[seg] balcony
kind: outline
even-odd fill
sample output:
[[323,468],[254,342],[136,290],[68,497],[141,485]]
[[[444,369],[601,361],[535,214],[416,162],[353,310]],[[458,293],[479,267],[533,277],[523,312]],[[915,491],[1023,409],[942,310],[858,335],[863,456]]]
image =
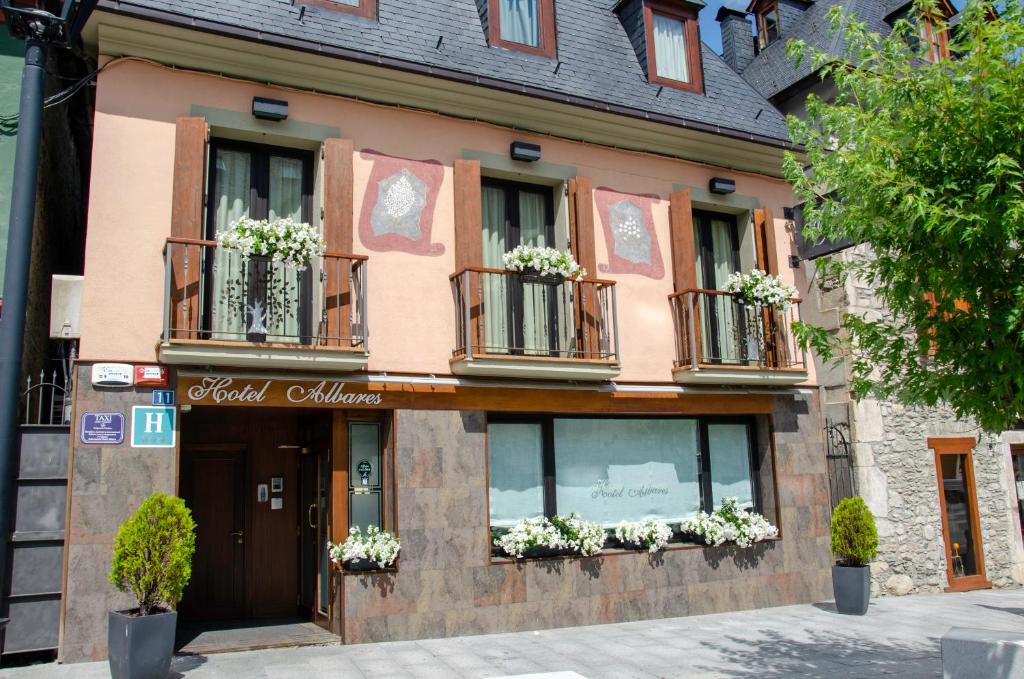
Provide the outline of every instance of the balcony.
[[367,316],[367,257],[327,253],[300,272],[265,258],[252,258],[246,263],[237,252],[220,249],[215,241],[169,238],[165,247],[165,278],[163,326],[160,360],[172,364],[351,371],[365,368],[368,357]]
[[670,296],[677,341],[673,375],[676,382],[687,384],[724,384],[778,386],[799,384],[807,380],[806,355],[798,347],[792,333],[792,323],[800,318],[800,301],[795,299],[786,311],[771,307],[753,307],[740,304],[731,294],[714,290],[690,290]]
[[534,279],[526,275],[498,269],[468,267],[450,277],[456,306],[456,344],[451,361],[452,371],[457,375],[591,381],[611,380],[620,373],[615,282],[602,280],[554,280],[549,277]]

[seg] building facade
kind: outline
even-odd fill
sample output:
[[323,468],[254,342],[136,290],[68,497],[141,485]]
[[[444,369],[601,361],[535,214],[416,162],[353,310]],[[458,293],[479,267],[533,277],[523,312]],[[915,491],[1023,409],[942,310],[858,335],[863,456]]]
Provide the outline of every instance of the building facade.
[[[293,619],[316,623],[346,643],[546,628],[817,601],[829,597],[828,487],[814,372],[788,332],[800,309],[749,311],[721,291],[731,273],[761,268],[804,288],[802,272],[788,266],[795,247],[784,213],[792,194],[778,174],[787,136],[782,116],[699,40],[696,5],[660,1],[520,3],[538,12],[504,14],[497,2],[362,0],[261,2],[101,2],[84,35],[99,61],[80,354],[75,382],[61,658],[69,662],[106,657],[106,611],[132,605],[106,582],[117,527],[154,490],[184,496],[199,525],[192,579],[179,608],[182,626]],[[761,512],[780,528],[780,537],[743,550],[674,542],[661,554],[607,548],[596,557],[512,561],[495,552],[492,537],[525,516],[578,513],[605,526],[655,515],[675,524],[728,498]],[[304,221],[322,232],[327,252],[299,271],[218,248],[215,237],[242,217]],[[341,574],[327,562],[326,545],[371,524],[393,531],[403,543],[397,566],[383,573]],[[538,280],[507,271],[502,256],[520,244],[569,250],[588,272],[578,280]]]
[[[871,399],[854,400],[850,388],[850,365],[844,358],[826,365],[817,360],[817,377],[830,447],[835,459],[833,488],[862,495],[877,518],[880,540],[878,560],[871,569],[875,594],[896,594],[1024,585],[1024,482],[1024,433],[1015,430],[996,436],[984,433],[974,422],[959,420],[945,408],[910,408],[894,402]],[[845,8],[883,36],[899,18],[919,23],[921,40],[930,43],[932,60],[949,57],[947,39],[926,17],[916,17],[909,2],[819,2],[809,5],[788,0],[751,2],[747,14],[723,9],[717,17],[722,27],[726,61],[782,112],[803,117],[806,98],[811,94],[827,100],[836,93],[832,82],[819,76],[806,61],[797,68],[785,54],[785,41],[795,37],[839,56],[845,53],[842,39],[829,35],[827,13],[835,5]],[[814,266],[817,257],[863,258],[871,255],[865,248],[845,243],[801,243],[807,287],[806,319],[838,334],[844,314],[874,314],[882,307],[871,286],[855,278],[842,282],[821,275]],[[938,11],[953,18],[954,7],[940,3]],[[772,31],[752,31],[772,24]]]

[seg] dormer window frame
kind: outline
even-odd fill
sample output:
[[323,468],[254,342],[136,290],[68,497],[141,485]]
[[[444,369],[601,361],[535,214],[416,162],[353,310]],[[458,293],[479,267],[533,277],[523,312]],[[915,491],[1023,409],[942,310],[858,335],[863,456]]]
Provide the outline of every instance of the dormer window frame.
[[[948,59],[951,55],[948,43],[948,27],[944,30],[937,30],[936,19],[943,18],[942,15],[923,12],[919,15],[920,37],[927,46],[927,57],[930,63],[938,63],[944,59]],[[948,17],[944,18],[948,21]]]
[[534,46],[503,39],[501,31],[501,0],[487,0],[488,44],[492,47],[499,47],[545,57],[551,59],[555,59],[557,54],[557,42],[555,8],[555,0],[537,0],[539,46]]
[[338,0],[300,0],[295,4],[303,4],[362,17],[375,20],[377,19],[378,0],[358,0],[358,5],[353,5],[347,4]]
[[[700,6],[683,1],[665,0],[643,0],[643,13],[646,38],[646,47],[648,78],[650,83],[703,94],[704,88],[698,13]],[[658,75],[654,28],[655,15],[683,22],[687,60],[688,81],[682,81]]]
[[[764,0],[761,2],[756,3],[753,11],[757,27],[758,34],[757,38],[759,50],[763,50],[781,38],[781,16],[778,0]],[[769,39],[768,22],[769,15],[774,14],[776,37]]]

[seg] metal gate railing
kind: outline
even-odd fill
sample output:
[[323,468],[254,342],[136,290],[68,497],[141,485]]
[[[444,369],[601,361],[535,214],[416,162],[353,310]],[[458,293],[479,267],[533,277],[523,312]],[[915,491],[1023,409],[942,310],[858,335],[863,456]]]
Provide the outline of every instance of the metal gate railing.
[[23,415],[21,425],[50,426],[66,426],[70,424],[71,407],[70,396],[71,390],[70,375],[60,376],[55,368],[47,381],[45,371],[40,370],[37,381],[33,382],[33,376],[29,375],[26,379],[26,388],[22,395]]
[[828,420],[825,427],[826,449],[826,457],[829,481],[831,504],[833,511],[841,500],[855,495],[853,477],[849,424],[842,422],[836,422]]

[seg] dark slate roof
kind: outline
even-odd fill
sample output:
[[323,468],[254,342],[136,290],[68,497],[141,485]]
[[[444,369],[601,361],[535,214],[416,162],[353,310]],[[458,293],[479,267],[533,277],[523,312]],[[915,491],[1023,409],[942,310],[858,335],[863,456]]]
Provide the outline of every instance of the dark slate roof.
[[804,60],[798,68],[786,53],[786,44],[789,39],[801,39],[814,48],[839,56],[845,52],[845,41],[841,35],[833,34],[829,29],[828,14],[832,7],[838,5],[867,23],[869,30],[883,34],[888,33],[891,27],[884,21],[895,3],[888,0],[818,0],[806,10],[798,26],[782,26],[782,39],[776,41],[760,52],[742,72],[743,77],[763,96],[769,99],[813,74],[810,60]]
[[[475,0],[379,0],[378,21],[309,5],[300,19],[301,0],[225,0],[102,0],[100,7],[123,13],[153,16],[153,11],[166,14],[163,19],[188,24],[190,20],[213,22],[230,30],[257,31],[286,39],[359,52],[422,67],[426,66],[499,81],[523,87],[625,109],[634,114],[656,116],[761,138],[768,143],[789,143],[785,119],[707,45],[703,45],[705,95],[649,84],[625,30],[613,10],[614,0],[556,0],[558,69],[554,60],[513,50],[489,47]],[[441,49],[436,49],[440,37],[444,37]]]

